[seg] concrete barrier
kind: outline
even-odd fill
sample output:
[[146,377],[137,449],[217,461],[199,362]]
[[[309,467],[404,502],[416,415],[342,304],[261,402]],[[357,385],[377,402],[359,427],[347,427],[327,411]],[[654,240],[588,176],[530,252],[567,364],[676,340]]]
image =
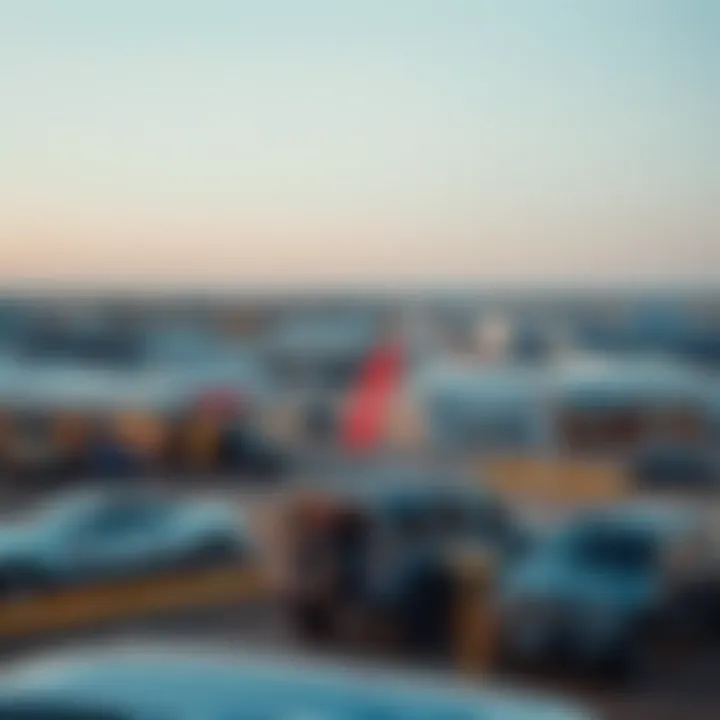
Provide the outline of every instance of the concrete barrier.
[[149,578],[111,582],[75,589],[66,589],[35,597],[0,602],[0,638],[13,638],[87,627],[100,623],[138,618],[173,611],[249,602],[260,600],[269,593],[269,583],[260,568],[244,568],[236,566],[162,575]]

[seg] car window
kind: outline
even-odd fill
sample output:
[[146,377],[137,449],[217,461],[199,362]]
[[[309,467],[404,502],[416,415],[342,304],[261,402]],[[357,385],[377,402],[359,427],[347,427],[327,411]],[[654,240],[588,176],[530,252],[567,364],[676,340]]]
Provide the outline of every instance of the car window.
[[569,551],[573,560],[581,565],[618,572],[634,572],[647,570],[653,568],[659,560],[660,552],[656,539],[650,534],[639,530],[598,526],[590,526],[575,533],[569,546]]
[[152,503],[119,503],[107,505],[98,509],[94,515],[86,519],[80,526],[81,531],[88,533],[105,533],[126,532],[140,529],[161,522],[168,513],[160,504]]

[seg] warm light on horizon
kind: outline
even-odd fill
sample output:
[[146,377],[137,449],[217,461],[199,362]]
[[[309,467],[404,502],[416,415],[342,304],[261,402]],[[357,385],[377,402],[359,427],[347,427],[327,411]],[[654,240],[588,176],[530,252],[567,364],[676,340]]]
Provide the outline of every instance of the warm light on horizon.
[[3,75],[0,186],[0,283],[34,280],[157,282],[317,281],[470,278],[517,282],[581,276],[591,279],[713,279],[720,264],[717,129],[720,7],[700,0],[667,2],[600,0],[571,5],[563,1],[471,4],[450,0],[442,5],[371,1],[337,4],[278,0],[273,11],[262,4],[128,0],[122,4],[68,0],[34,6],[6,4],[0,11],[0,65]]

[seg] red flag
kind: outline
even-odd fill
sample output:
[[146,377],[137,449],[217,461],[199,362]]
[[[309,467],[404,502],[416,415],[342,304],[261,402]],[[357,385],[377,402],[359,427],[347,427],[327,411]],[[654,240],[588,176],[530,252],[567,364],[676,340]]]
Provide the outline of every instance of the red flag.
[[353,451],[366,451],[372,449],[381,438],[392,394],[399,383],[403,367],[402,346],[398,343],[381,345],[371,354],[361,372],[358,384],[349,396],[341,430],[341,441],[346,448]]

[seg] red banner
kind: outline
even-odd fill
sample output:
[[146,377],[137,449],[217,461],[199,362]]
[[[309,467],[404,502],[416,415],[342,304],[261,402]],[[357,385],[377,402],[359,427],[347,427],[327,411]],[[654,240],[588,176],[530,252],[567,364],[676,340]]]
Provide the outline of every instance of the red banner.
[[346,449],[356,452],[369,451],[376,447],[382,437],[393,393],[399,385],[402,374],[403,362],[403,351],[399,343],[381,345],[370,356],[360,374],[360,378],[356,387],[351,393],[346,407],[341,430],[341,442]]

